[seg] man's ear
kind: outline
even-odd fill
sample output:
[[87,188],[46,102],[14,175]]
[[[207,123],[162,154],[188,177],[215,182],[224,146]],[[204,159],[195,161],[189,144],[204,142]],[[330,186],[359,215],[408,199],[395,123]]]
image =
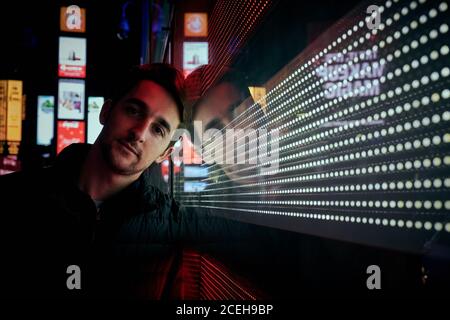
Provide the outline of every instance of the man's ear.
[[155,161],[155,162],[159,164],[160,163],[169,157],[172,152],[173,152],[174,148],[173,146],[169,147],[164,151],[164,153],[159,156]]
[[107,99],[104,103],[101,110],[99,117],[100,123],[104,126],[111,112],[112,106],[112,101],[111,99]]

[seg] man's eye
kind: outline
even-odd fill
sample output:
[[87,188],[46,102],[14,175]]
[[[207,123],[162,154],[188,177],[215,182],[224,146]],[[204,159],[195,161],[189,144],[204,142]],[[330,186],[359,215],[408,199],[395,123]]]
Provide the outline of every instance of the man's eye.
[[127,106],[125,109],[126,113],[130,115],[137,115],[139,114],[139,110],[136,108],[132,106]]
[[163,129],[159,126],[154,126],[153,129],[156,134],[162,136],[160,137],[164,137],[165,133]]

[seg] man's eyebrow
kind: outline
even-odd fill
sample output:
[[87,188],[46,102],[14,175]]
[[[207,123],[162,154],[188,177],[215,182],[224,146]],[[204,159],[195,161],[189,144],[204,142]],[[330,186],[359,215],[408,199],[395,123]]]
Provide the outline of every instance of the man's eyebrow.
[[[148,110],[150,108],[146,103],[139,99],[135,98],[130,98],[126,100],[126,103],[131,103],[136,105],[141,109],[145,111],[145,113],[149,113]],[[161,117],[157,117],[156,120],[158,123],[164,127],[170,132],[171,128],[169,123],[163,118]]]
[[140,108],[146,111],[149,107],[146,103],[139,99],[135,98],[129,98],[124,101],[127,103],[129,103],[137,105]]

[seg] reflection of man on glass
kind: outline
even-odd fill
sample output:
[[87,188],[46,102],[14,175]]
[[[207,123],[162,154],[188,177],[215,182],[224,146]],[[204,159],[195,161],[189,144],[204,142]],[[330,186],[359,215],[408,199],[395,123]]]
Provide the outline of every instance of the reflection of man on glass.
[[[224,74],[217,79],[212,85],[207,81],[211,76],[220,72],[220,67],[212,65],[204,65],[193,71],[186,79],[186,86],[188,105],[190,106],[192,121],[197,121],[201,123],[201,128],[201,132],[196,131],[200,128],[191,128],[193,135],[204,138],[208,130],[217,130],[222,136],[226,136],[226,130],[229,129],[235,130],[258,129],[247,124],[244,125],[242,114],[246,112],[247,106],[253,103],[247,84],[245,82],[245,76],[235,70],[225,68]],[[216,168],[222,168],[224,172],[220,174],[221,179],[230,179],[237,183],[244,184],[255,183],[259,180],[258,167],[256,164],[250,164],[249,161],[250,154],[246,154],[244,158],[248,160],[245,164],[231,163],[225,163],[223,155],[222,157],[223,163],[213,167]],[[263,118],[262,109],[258,107],[254,109],[253,113],[258,113],[259,118]],[[249,118],[252,113],[246,113],[244,117]],[[224,154],[226,150],[221,150]],[[203,143],[207,141],[202,139]],[[200,142],[200,138],[196,139]]]

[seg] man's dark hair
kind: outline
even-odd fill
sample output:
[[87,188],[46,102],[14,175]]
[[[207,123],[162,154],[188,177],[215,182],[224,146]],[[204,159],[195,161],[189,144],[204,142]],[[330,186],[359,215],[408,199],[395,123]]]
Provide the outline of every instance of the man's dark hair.
[[184,76],[179,70],[167,64],[161,63],[154,63],[152,64],[146,64],[134,67],[126,72],[127,73],[120,78],[113,86],[113,90],[111,94],[111,98],[114,104],[122,98],[142,80],[149,80],[155,82],[166,90],[174,100],[176,104],[180,119],[180,123],[183,123],[184,119],[184,107],[183,103],[184,97]]

